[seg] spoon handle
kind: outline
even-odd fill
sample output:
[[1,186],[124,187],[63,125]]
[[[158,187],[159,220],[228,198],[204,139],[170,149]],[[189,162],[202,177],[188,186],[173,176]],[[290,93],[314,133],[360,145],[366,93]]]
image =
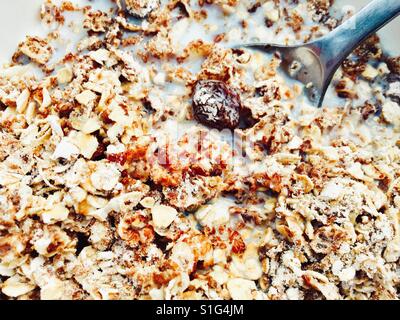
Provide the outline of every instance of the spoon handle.
[[315,43],[321,51],[321,58],[325,64],[326,70],[329,72],[334,70],[360,43],[400,14],[400,0],[373,0],[359,12],[350,18],[326,36]]

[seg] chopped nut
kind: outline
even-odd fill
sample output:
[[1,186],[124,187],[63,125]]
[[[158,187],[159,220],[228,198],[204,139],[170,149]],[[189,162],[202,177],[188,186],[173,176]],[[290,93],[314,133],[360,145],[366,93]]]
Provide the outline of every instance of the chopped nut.
[[[85,134],[89,134],[94,132],[100,129],[101,127],[101,125],[98,120],[93,118],[89,118],[88,120],[81,124],[81,125],[79,128],[83,133]],[[74,127],[75,129],[79,129],[78,128],[79,127]]]
[[45,286],[41,287],[40,294],[41,301],[42,300],[57,300],[62,298],[64,293],[64,289],[63,282],[55,278],[51,278]]
[[321,194],[322,197],[327,199],[328,200],[335,200],[339,198],[342,194],[344,190],[343,189],[338,183],[334,181],[330,181],[325,187],[322,191]]
[[98,163],[95,170],[90,177],[91,181],[93,185],[96,189],[101,190],[110,191],[115,187],[118,182],[120,177],[120,173],[114,165],[105,163]]
[[352,164],[347,168],[347,172],[352,176],[357,179],[358,179],[362,180],[364,177],[364,172],[363,172],[361,164],[357,162],[356,162]]
[[155,204],[155,199],[151,197],[146,197],[144,198],[140,201],[140,203],[141,205],[146,208],[152,208]]
[[66,84],[71,82],[73,78],[73,73],[71,68],[69,67],[64,67],[57,71],[57,80],[59,84]]
[[210,227],[222,225],[226,224],[229,220],[230,215],[228,210],[226,208],[222,208],[215,205],[204,205],[197,210],[195,214],[196,218],[202,226],[208,226]]
[[75,145],[79,148],[80,152],[85,158],[90,159],[91,159],[98,147],[98,140],[93,136],[89,134],[85,134],[81,132],[76,132],[76,131],[71,133],[69,137],[73,143]]
[[152,207],[151,211],[153,219],[154,224],[157,228],[164,229],[170,226],[170,225],[175,219],[178,214],[178,212],[173,208],[169,206],[163,205],[156,205]]
[[398,239],[392,240],[394,241],[389,242],[384,253],[384,257],[386,261],[391,262],[397,262],[400,257],[400,240]]
[[16,109],[18,113],[24,113],[28,105],[29,101],[30,93],[28,89],[25,89],[19,96],[16,101],[16,105],[17,105]]
[[392,101],[387,101],[383,104],[382,109],[382,114],[384,118],[387,122],[392,124],[396,126],[398,129],[400,126],[400,106],[396,103]]
[[365,69],[362,73],[362,76],[367,79],[370,80],[372,80],[377,77],[379,73],[377,69],[368,64]]
[[52,156],[53,159],[57,159],[62,158],[69,160],[70,160],[73,155],[78,155],[80,152],[79,148],[77,147],[72,143],[67,140],[69,139],[63,138],[57,146]]
[[89,54],[90,58],[97,62],[97,63],[102,64],[107,61],[110,57],[110,53],[108,50],[104,49],[99,49],[95,51],[91,51]]
[[32,284],[23,280],[21,277],[17,276],[13,276],[13,277],[7,279],[2,285],[2,291],[6,296],[13,297],[18,297],[27,293],[31,291],[36,287]]
[[89,90],[86,90],[75,96],[75,99],[81,104],[87,106],[89,106],[91,102],[93,102],[96,98],[97,97],[96,94]]
[[42,217],[44,223],[49,224],[51,224],[57,222],[66,220],[68,216],[69,212],[69,210],[64,206],[60,204],[57,204],[52,208],[41,213],[41,217]]
[[241,257],[235,256],[232,257],[231,270],[232,274],[241,278],[251,280],[258,280],[263,274],[261,262],[259,261],[259,257],[257,247],[253,245],[251,245],[246,248],[246,250]]

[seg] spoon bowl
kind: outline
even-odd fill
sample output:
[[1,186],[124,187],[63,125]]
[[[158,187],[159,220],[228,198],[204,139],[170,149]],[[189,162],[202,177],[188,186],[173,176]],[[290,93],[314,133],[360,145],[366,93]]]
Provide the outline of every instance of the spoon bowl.
[[242,45],[243,47],[260,50],[267,52],[276,52],[280,55],[282,62],[282,66],[288,76],[301,82],[305,85],[306,94],[313,105],[321,108],[327,90],[335,72],[352,51],[371,35],[387,24],[393,19],[400,14],[400,0],[373,0],[358,13],[347,20],[338,27],[326,35],[314,41],[302,45],[294,46],[288,46],[260,43],[253,43]]

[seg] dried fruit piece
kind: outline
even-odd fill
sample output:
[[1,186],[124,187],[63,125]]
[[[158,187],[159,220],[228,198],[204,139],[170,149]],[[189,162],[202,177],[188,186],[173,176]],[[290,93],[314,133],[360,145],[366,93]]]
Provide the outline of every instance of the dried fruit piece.
[[241,105],[240,97],[236,92],[221,81],[211,80],[202,80],[197,82],[194,90],[193,99],[193,109],[195,118],[201,123],[210,127],[220,129],[220,130],[225,128],[234,129],[239,125]]
[[160,5],[160,0],[125,0],[125,3],[127,11],[132,15],[140,18],[144,18],[148,16],[153,10],[157,9]]

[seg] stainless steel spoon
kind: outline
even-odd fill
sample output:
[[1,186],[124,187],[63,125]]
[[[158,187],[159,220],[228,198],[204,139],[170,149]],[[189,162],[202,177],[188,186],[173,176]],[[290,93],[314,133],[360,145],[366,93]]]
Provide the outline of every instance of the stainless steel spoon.
[[[288,46],[260,43],[252,43],[241,46],[271,52],[275,51],[279,52],[282,58],[282,65],[285,70],[291,77],[296,79],[305,84],[307,94],[312,103],[319,107],[321,106],[327,89],[335,72],[348,55],[367,38],[400,14],[400,0],[374,0],[357,13],[331,32],[324,36],[314,41],[302,45],[294,46]],[[397,42],[400,36],[398,35],[392,40]]]

